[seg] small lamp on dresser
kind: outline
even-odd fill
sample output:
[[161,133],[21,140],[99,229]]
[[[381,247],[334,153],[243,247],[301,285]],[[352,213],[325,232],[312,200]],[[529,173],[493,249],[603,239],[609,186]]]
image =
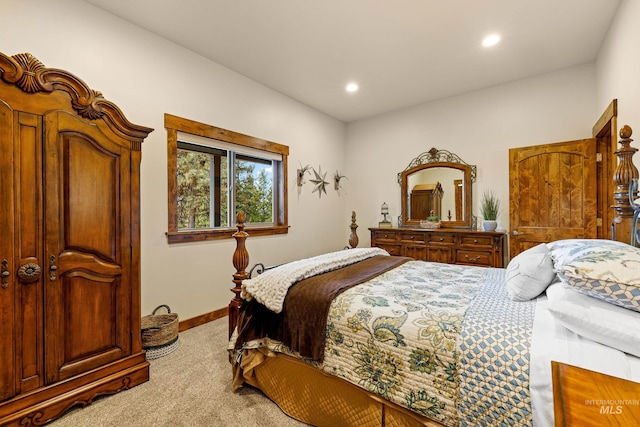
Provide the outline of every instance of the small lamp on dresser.
[[387,218],[389,214],[389,209],[387,204],[383,202],[382,206],[381,207],[381,213],[383,216],[383,220],[378,223],[379,228],[391,228],[391,223]]

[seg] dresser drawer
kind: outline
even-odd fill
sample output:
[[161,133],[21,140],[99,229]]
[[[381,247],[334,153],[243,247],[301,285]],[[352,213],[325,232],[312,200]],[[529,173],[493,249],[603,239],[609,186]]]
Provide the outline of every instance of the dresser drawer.
[[378,247],[383,249],[387,251],[390,255],[395,256],[403,256],[402,253],[402,246],[398,244],[386,244],[379,241],[378,241],[374,244],[372,244],[372,247]]
[[397,240],[398,233],[394,232],[384,231],[375,231],[373,232],[372,233],[372,241],[379,242],[396,242]]
[[456,242],[456,235],[452,234],[427,233],[425,239],[428,244],[441,244],[454,245]]
[[404,232],[400,234],[400,240],[404,243],[423,243],[424,245],[425,238],[424,233],[412,232]]
[[457,250],[456,253],[456,263],[459,264],[475,265],[480,266],[493,266],[492,257],[493,253],[490,251],[483,251],[461,250]]
[[460,246],[467,246],[476,248],[481,247],[491,248],[493,244],[493,238],[490,236],[460,236]]

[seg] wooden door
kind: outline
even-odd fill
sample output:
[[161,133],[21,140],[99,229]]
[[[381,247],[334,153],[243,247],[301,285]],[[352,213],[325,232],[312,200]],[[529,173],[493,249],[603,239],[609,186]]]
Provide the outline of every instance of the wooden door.
[[540,243],[569,238],[596,238],[597,210],[596,161],[596,139],[585,139],[572,141],[528,147],[510,149],[510,225],[511,229],[510,250],[511,258],[523,251]]
[[62,380],[121,358],[131,353],[131,315],[131,231],[130,154],[126,147],[115,142],[120,139],[106,127],[89,124],[70,113],[53,111],[45,116],[45,205],[46,261],[45,296],[47,303],[45,309],[45,349],[46,377],[48,382]]

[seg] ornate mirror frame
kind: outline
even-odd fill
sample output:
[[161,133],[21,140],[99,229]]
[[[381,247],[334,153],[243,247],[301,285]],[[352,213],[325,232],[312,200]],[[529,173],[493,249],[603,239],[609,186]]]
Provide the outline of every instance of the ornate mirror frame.
[[452,221],[441,220],[441,227],[458,228],[474,228],[476,224],[476,216],[471,214],[472,198],[472,183],[475,182],[477,170],[476,165],[471,165],[461,160],[459,156],[446,150],[439,150],[434,148],[419,155],[411,161],[404,171],[398,173],[398,182],[401,187],[401,207],[402,211],[398,222],[400,226],[420,227],[420,219],[409,219],[409,197],[408,180],[410,175],[423,170],[435,168],[448,168],[460,170],[463,174],[463,183],[465,191],[465,196],[463,202],[464,219]]

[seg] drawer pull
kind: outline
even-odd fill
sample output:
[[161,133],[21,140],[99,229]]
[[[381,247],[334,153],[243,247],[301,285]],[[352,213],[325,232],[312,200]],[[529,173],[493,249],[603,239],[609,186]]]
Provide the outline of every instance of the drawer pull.
[[467,260],[472,262],[479,261],[481,257],[480,256],[472,257],[474,258],[467,256],[469,255],[465,255],[465,257]]
[[444,241],[444,239],[445,238],[441,237],[440,236],[439,241]]
[[414,238],[413,234],[411,237],[410,235],[410,239],[413,240]]
[[388,238],[388,234],[385,234],[384,237],[387,238]]
[[476,239],[474,239],[474,243],[478,243],[478,240]]

